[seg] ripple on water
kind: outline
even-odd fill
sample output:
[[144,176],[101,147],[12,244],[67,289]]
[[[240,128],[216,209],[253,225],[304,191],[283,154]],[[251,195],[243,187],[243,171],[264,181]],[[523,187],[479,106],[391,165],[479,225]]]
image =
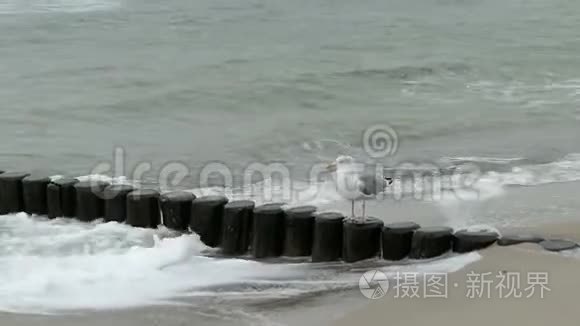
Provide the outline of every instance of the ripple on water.
[[9,0],[0,0],[0,15],[32,14],[47,13],[75,13],[97,11],[111,10],[119,6],[120,4],[118,0],[35,0],[31,1]]

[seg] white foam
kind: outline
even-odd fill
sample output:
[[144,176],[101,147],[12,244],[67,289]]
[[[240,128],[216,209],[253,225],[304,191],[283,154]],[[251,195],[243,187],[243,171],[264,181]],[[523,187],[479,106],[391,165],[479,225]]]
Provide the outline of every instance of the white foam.
[[79,176],[75,178],[82,182],[85,181],[100,181],[115,184],[119,184],[136,185],[139,183],[136,181],[128,180],[126,176],[119,176],[113,177],[105,175],[97,174],[93,174],[89,175]]
[[[163,228],[155,230],[135,228],[116,223],[83,223],[65,219],[50,220],[21,214],[0,216],[0,311],[35,313],[55,313],[86,309],[113,309],[160,304],[184,304],[183,298],[219,296],[220,300],[254,298],[287,298],[312,293],[356,286],[361,273],[344,273],[345,265],[337,264],[338,269],[305,263],[262,263],[241,259],[220,259],[203,256],[211,250],[204,246],[195,235],[180,235]],[[475,256],[469,255],[461,258],[455,257],[421,265],[406,265],[406,269],[423,268],[433,268],[451,271],[472,261]]]
[[453,273],[458,271],[464,268],[469,265],[479,261],[482,257],[478,252],[472,252],[464,255],[460,255],[452,256],[446,259],[441,259],[432,261],[427,263],[415,265],[412,267],[414,271],[426,273]]
[[[504,194],[506,186],[520,185],[524,186],[537,185],[558,182],[566,182],[580,180],[580,154],[570,154],[560,160],[544,164],[514,166],[511,171],[505,172],[488,171],[481,174],[477,171],[466,171],[449,175],[438,176],[434,173],[433,178],[425,177],[395,179],[394,184],[388,187],[381,196],[389,198],[416,198],[421,200],[437,202],[442,205],[454,205],[458,202],[485,201]],[[203,188],[190,190],[197,195],[221,194],[233,199],[252,199],[258,204],[270,202],[285,202],[291,205],[326,205],[334,202],[347,200],[337,190],[336,183],[332,179],[322,180],[306,181],[266,179],[239,189],[221,188]],[[478,162],[504,164],[516,164],[524,158],[500,158],[472,156],[466,157],[446,158],[450,160],[468,160],[474,162],[474,168]]]
[[[394,184],[388,187],[382,195],[392,198],[407,198],[414,197],[422,200],[438,202],[442,205],[454,205],[460,201],[483,201],[505,194],[505,186],[519,185],[524,186],[530,186],[558,182],[566,182],[580,180],[580,154],[569,154],[560,160],[544,164],[514,166],[511,171],[505,172],[488,171],[478,175],[477,171],[469,173],[456,173],[433,178],[395,179]],[[290,205],[324,205],[335,202],[347,200],[337,191],[336,183],[332,179],[314,181],[278,180],[268,178],[261,181],[239,188],[217,187],[196,188],[187,190],[198,196],[213,195],[224,195],[232,200],[243,199],[254,200],[257,205],[270,202],[284,202]],[[473,156],[465,157],[446,158],[450,160],[471,160],[476,167],[477,162],[511,164],[524,159],[520,158],[499,158]],[[122,176],[113,178],[105,175],[88,175],[77,178],[81,180],[95,180],[139,186],[138,184]]]
[[567,250],[559,252],[545,252],[548,254],[556,254],[561,255],[568,258],[571,258],[580,260],[580,249],[578,248],[575,249]]
[[516,157],[518,158],[504,158],[494,157],[474,156],[468,156],[464,157],[449,157],[443,158],[452,161],[467,161],[480,162],[497,163],[495,164],[509,163],[524,160],[524,158]]
[[116,223],[95,223],[87,224],[63,219],[51,220],[33,219],[24,214],[2,216],[0,224],[0,279],[4,280],[0,286],[0,309],[7,311],[44,312],[87,308],[94,309],[111,309],[159,303],[197,287],[224,284],[251,276],[255,277],[265,273],[283,274],[274,267],[240,259],[222,260],[200,256],[202,251],[209,249],[202,245],[195,235],[177,236],[167,229],[153,230],[134,228]]
[[309,182],[290,180],[283,180],[288,184],[282,185],[280,181],[273,180],[272,178],[267,178],[263,180],[237,189],[218,187],[210,187],[189,189],[185,191],[193,192],[196,196],[219,195],[223,195],[227,197],[231,200],[253,200],[258,205],[266,203],[278,202],[282,202],[291,206],[298,205],[320,205],[338,201],[343,199],[337,191],[333,182],[329,180],[320,182],[317,181]]
[[[522,104],[526,107],[545,108],[552,106],[566,104],[575,104],[575,98],[579,95],[580,85],[578,78],[569,80],[555,81],[541,81],[538,83],[532,84],[519,81],[502,82],[494,81],[479,81],[465,86],[473,92],[479,93],[485,98],[494,101]],[[551,97],[560,100],[545,100],[545,94],[547,90],[553,96]]]
[[512,168],[510,172],[503,173],[491,172],[486,173],[481,179],[487,182],[503,185],[516,185],[531,186],[551,183],[577,181],[580,180],[580,154],[570,154],[558,161],[542,164],[517,166]]
[[[543,164],[529,164],[512,167],[511,171],[506,172],[488,171],[476,177],[469,187],[460,187],[449,189],[448,193],[444,194],[439,202],[443,205],[453,205],[459,201],[480,201],[489,199],[504,194],[506,186],[535,186],[545,184],[576,181],[580,180],[580,154],[573,153],[566,156],[559,160]],[[478,157],[463,157],[459,158],[447,158],[451,160],[472,160],[476,166],[478,162],[511,164],[523,159],[519,158],[500,158]],[[463,182],[451,182],[460,186]],[[457,178],[463,176],[455,175],[451,178]]]

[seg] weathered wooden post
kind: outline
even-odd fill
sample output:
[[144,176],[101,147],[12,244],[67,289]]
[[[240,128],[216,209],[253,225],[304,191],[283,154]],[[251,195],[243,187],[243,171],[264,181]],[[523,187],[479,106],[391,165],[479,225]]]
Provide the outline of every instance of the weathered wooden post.
[[190,224],[191,229],[200,236],[201,241],[208,246],[212,247],[216,247],[220,244],[221,240],[222,223],[224,211],[224,207],[229,200],[223,196],[204,196],[195,199],[192,204]]
[[343,244],[343,260],[349,263],[376,257],[380,255],[381,247],[381,234],[384,223],[380,220],[369,216],[364,222],[362,222],[352,219],[348,219],[344,221]]
[[114,185],[110,185],[105,188],[103,192],[104,208],[104,220],[108,222],[115,221],[121,223],[125,222],[127,218],[127,198],[128,194],[134,191],[134,187],[129,185],[119,184]]
[[254,208],[254,215],[252,253],[255,258],[263,258],[278,257],[283,254],[284,246],[284,225],[285,215],[283,210],[280,206],[272,205],[264,205]]
[[45,176],[35,176],[31,175],[26,177],[22,181],[23,191],[24,211],[28,214],[47,215],[48,211],[47,206],[47,187],[50,182],[50,178]]
[[163,224],[168,228],[180,231],[185,231],[188,229],[190,221],[192,204],[196,197],[193,193],[180,191],[166,193],[161,195],[160,201],[163,219]]
[[402,222],[400,223],[394,223],[385,225],[382,234],[382,245],[383,259],[395,261],[401,260],[408,256],[411,250],[412,239],[415,231],[421,227],[417,224],[412,222]]
[[292,257],[305,256],[310,256],[312,252],[313,239],[314,215],[317,209],[315,206],[302,206],[300,207],[296,207],[285,210],[285,232],[284,255]]
[[327,262],[341,259],[343,247],[343,226],[345,217],[343,214],[335,212],[325,212],[316,215],[314,223],[314,230],[312,254],[312,262]]
[[142,190],[136,190],[127,194],[127,217],[126,221],[130,226],[145,228],[156,228],[161,222],[161,216],[159,202],[159,194],[157,191],[149,189]]
[[74,187],[79,181],[73,178],[61,178],[50,182],[47,187],[47,214],[49,218],[66,217],[71,218],[75,216],[76,212],[76,192]]
[[14,172],[7,172],[0,174],[0,215],[22,212],[24,208],[23,189],[22,180],[30,174],[25,173]]
[[452,249],[453,237],[453,229],[448,227],[429,227],[416,230],[413,236],[411,252],[410,253],[410,258],[415,259],[420,259],[433,258],[444,254],[448,252]]
[[104,208],[103,191],[108,185],[108,183],[94,180],[90,180],[77,183],[74,185],[76,196],[76,217],[81,221],[89,222],[104,216]]
[[253,211],[255,207],[255,203],[253,201],[243,200],[228,202],[224,208],[224,215],[222,229],[222,240],[221,244],[222,252],[227,255],[242,255],[246,253],[249,247],[251,238],[250,238],[253,221]]

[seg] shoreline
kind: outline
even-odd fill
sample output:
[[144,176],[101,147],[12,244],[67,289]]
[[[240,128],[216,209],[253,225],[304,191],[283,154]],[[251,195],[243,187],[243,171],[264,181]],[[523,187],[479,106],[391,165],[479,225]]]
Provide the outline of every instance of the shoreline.
[[[491,323],[544,326],[550,323],[557,323],[561,325],[577,325],[577,320],[573,314],[577,309],[576,301],[577,291],[580,287],[580,253],[578,249],[562,254],[547,252],[535,244],[522,244],[514,246],[506,247],[493,246],[480,252],[482,258],[478,261],[468,265],[459,271],[449,274],[447,282],[448,295],[444,298],[406,297],[393,293],[375,301],[370,301],[364,306],[328,324],[331,325],[376,325],[387,321],[391,325],[418,325],[427,323],[438,325],[465,325],[483,326]],[[530,230],[548,236],[580,240],[580,222],[530,228]],[[527,299],[532,289],[525,291],[534,281],[534,277],[547,275],[547,280],[541,280],[534,288],[535,292]],[[508,283],[503,277],[512,279],[512,287],[499,290]],[[540,297],[540,283],[545,284],[544,297]],[[522,296],[516,299],[517,289]],[[515,281],[519,278],[520,285]]]
[[[361,318],[361,311],[369,310],[369,324],[376,324],[371,317],[382,318],[380,313],[388,313],[397,315],[399,310],[413,312],[419,307],[425,306],[426,311],[433,305],[443,311],[454,312],[457,298],[440,303],[428,301],[413,302],[409,307],[404,306],[405,302],[397,302],[393,307],[403,306],[396,309],[376,307],[376,302],[371,302],[362,296],[356,285],[354,290],[343,290],[309,296],[267,304],[230,304],[226,302],[221,305],[210,306],[197,302],[190,306],[167,305],[94,311],[78,311],[68,315],[33,315],[6,313],[0,313],[2,324],[18,326],[54,325],[63,326],[74,326],[81,324],[88,326],[98,326],[115,323],[131,326],[145,324],[161,323],[166,326],[181,325],[194,322],[198,325],[222,325],[243,324],[276,325],[312,325],[329,324],[346,325],[344,321],[354,317]],[[474,209],[464,211],[476,216],[482,215],[491,216],[494,212],[501,212],[501,216],[491,220],[489,224],[513,212],[514,224],[498,226],[503,233],[520,232],[525,233],[536,233],[547,238],[554,237],[564,238],[580,242],[580,223],[572,221],[574,215],[580,208],[575,199],[580,182],[572,183],[561,183],[537,187],[507,189],[504,196],[494,198],[482,203],[458,203]],[[524,262],[541,270],[544,265],[551,272],[555,261],[570,266],[571,271],[577,269],[580,276],[580,261],[555,254],[544,252],[536,245],[524,245],[515,247],[495,247],[479,252],[482,256],[481,260],[467,266],[462,270],[451,275],[464,275],[471,268],[483,266],[495,272],[512,267],[515,268]],[[415,207],[416,201],[393,206],[380,203],[370,209],[385,212],[385,221],[396,221],[400,217],[409,216],[413,219],[420,219],[430,214],[442,216],[443,210],[436,211],[431,203],[421,203]],[[426,225],[453,224],[451,219],[433,218]],[[527,216],[525,212],[538,210],[529,222],[524,223],[518,217]],[[540,215],[549,216],[553,220],[547,221],[536,217]],[[460,222],[469,223],[473,221],[467,218]],[[425,317],[429,322],[429,314],[419,314]],[[457,307],[462,307],[463,303],[459,302]],[[568,274],[564,279],[571,278]],[[461,208],[457,212],[464,212]],[[525,211],[519,211],[523,207]]]

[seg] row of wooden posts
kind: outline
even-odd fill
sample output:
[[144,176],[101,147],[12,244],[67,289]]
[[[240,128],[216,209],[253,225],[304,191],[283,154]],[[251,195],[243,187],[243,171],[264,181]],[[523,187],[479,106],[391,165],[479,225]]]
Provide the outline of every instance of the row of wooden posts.
[[380,219],[368,218],[363,222],[347,218],[343,214],[335,212],[318,212],[315,206],[303,206],[284,209],[282,204],[272,203],[255,207],[255,202],[246,200],[230,201],[224,196],[206,196],[197,198],[192,193],[179,191],[160,194],[157,190],[135,188],[129,185],[108,183],[101,181],[82,181],[72,178],[63,178],[52,180],[48,177],[20,173],[0,171],[0,215],[22,212],[54,218],[58,217],[73,218],[87,222],[102,218],[106,221],[125,223],[135,227],[154,228],[161,224],[171,229],[186,232],[190,230],[198,234],[202,242],[211,247],[219,247],[224,255],[239,256],[249,254],[255,258],[269,258],[283,256],[299,257],[310,256],[313,262],[337,261],[354,262],[381,256],[388,260],[400,260],[408,257],[416,259],[433,258],[452,250],[456,252],[466,252],[483,248],[492,244],[499,238],[495,232],[455,232],[449,227],[422,228],[413,222],[404,222],[385,225]]

